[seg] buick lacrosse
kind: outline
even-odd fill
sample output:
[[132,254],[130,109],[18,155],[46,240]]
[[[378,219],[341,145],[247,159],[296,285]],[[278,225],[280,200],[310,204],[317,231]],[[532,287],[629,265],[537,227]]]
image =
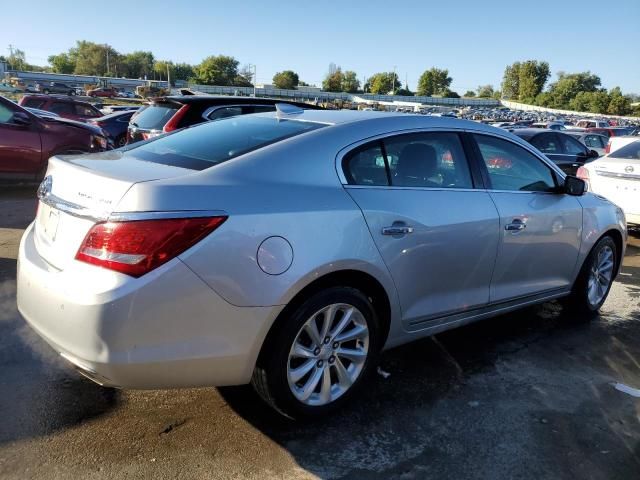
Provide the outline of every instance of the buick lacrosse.
[[195,126],[124,149],[83,156],[53,157],[38,192],[39,212],[20,242],[17,306],[29,325],[80,372],[101,385],[141,389],[252,384],[267,403],[292,418],[327,414],[354,395],[374,370],[381,350],[522,307],[559,298],[580,318],[592,317],[604,302],[621,263],[627,236],[623,211],[608,201],[585,191],[585,182],[566,174],[532,146],[502,129],[452,118],[350,111],[312,111],[279,104],[276,112],[236,117]]

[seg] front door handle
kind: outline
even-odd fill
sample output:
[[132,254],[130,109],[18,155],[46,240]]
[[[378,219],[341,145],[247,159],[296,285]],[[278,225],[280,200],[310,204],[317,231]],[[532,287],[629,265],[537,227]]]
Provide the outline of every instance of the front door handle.
[[510,223],[505,225],[505,230],[515,232],[521,231],[525,229],[526,227],[526,223],[525,223],[520,219],[515,219]]
[[404,225],[395,225],[391,226],[382,228],[382,235],[402,235],[411,233],[414,231],[413,227],[408,226]]

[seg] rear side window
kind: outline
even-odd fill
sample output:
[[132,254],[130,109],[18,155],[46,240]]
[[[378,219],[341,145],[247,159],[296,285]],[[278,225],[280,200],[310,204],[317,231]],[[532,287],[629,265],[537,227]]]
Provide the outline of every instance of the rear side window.
[[87,106],[79,104],[76,104],[75,107],[76,114],[80,116],[90,117],[94,117],[99,116],[93,109]]
[[523,148],[511,142],[486,135],[474,135],[483,159],[488,171],[492,189],[496,190],[515,191],[549,192],[555,190],[556,185],[554,176],[550,168],[539,159]]
[[59,114],[75,114],[74,104],[67,103],[55,102],[50,109],[50,111]]
[[44,104],[45,104],[45,100],[37,98],[30,98],[26,100],[22,106],[26,107],[33,108],[41,109]]
[[270,117],[240,116],[213,122],[207,122],[195,127],[179,131],[130,148],[127,152],[143,160],[161,164],[197,170],[203,170],[249,152],[300,134],[321,128],[324,124],[281,119]]
[[584,146],[577,140],[573,138],[568,135],[559,135],[564,148],[564,152],[569,155],[576,155],[585,154],[586,150]]
[[136,127],[152,130],[161,130],[169,120],[177,111],[180,107],[179,105],[169,104],[152,104],[138,111],[138,113],[135,117],[134,122]]
[[609,153],[609,157],[614,158],[626,159],[631,160],[640,160],[640,141],[635,141],[619,149],[610,154]]
[[388,138],[360,147],[346,155],[342,162],[345,176],[349,184],[368,186],[420,187],[433,188],[473,188],[469,167],[458,135],[454,133],[436,132],[438,133],[419,133],[403,135]]
[[208,116],[208,120],[219,120],[224,118],[228,118],[234,116],[242,115],[242,107],[238,106],[231,106],[229,107],[225,107],[219,108],[211,112]]

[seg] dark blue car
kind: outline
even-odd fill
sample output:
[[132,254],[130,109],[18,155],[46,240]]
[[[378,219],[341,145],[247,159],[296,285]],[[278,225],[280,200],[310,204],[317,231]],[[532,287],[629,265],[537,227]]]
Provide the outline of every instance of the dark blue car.
[[125,111],[117,112],[101,117],[89,120],[89,123],[100,126],[113,144],[116,149],[125,145],[127,141],[127,131],[130,119],[136,113],[136,109],[132,111]]

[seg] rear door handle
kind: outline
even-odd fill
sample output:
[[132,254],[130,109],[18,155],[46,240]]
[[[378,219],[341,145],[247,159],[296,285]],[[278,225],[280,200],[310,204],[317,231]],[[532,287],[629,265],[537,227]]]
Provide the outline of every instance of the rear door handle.
[[505,230],[515,232],[524,230],[526,228],[526,224],[521,220],[519,219],[515,219],[510,223],[505,225]]
[[414,231],[413,227],[408,226],[404,225],[395,225],[391,226],[382,228],[382,235],[402,235],[411,233]]

